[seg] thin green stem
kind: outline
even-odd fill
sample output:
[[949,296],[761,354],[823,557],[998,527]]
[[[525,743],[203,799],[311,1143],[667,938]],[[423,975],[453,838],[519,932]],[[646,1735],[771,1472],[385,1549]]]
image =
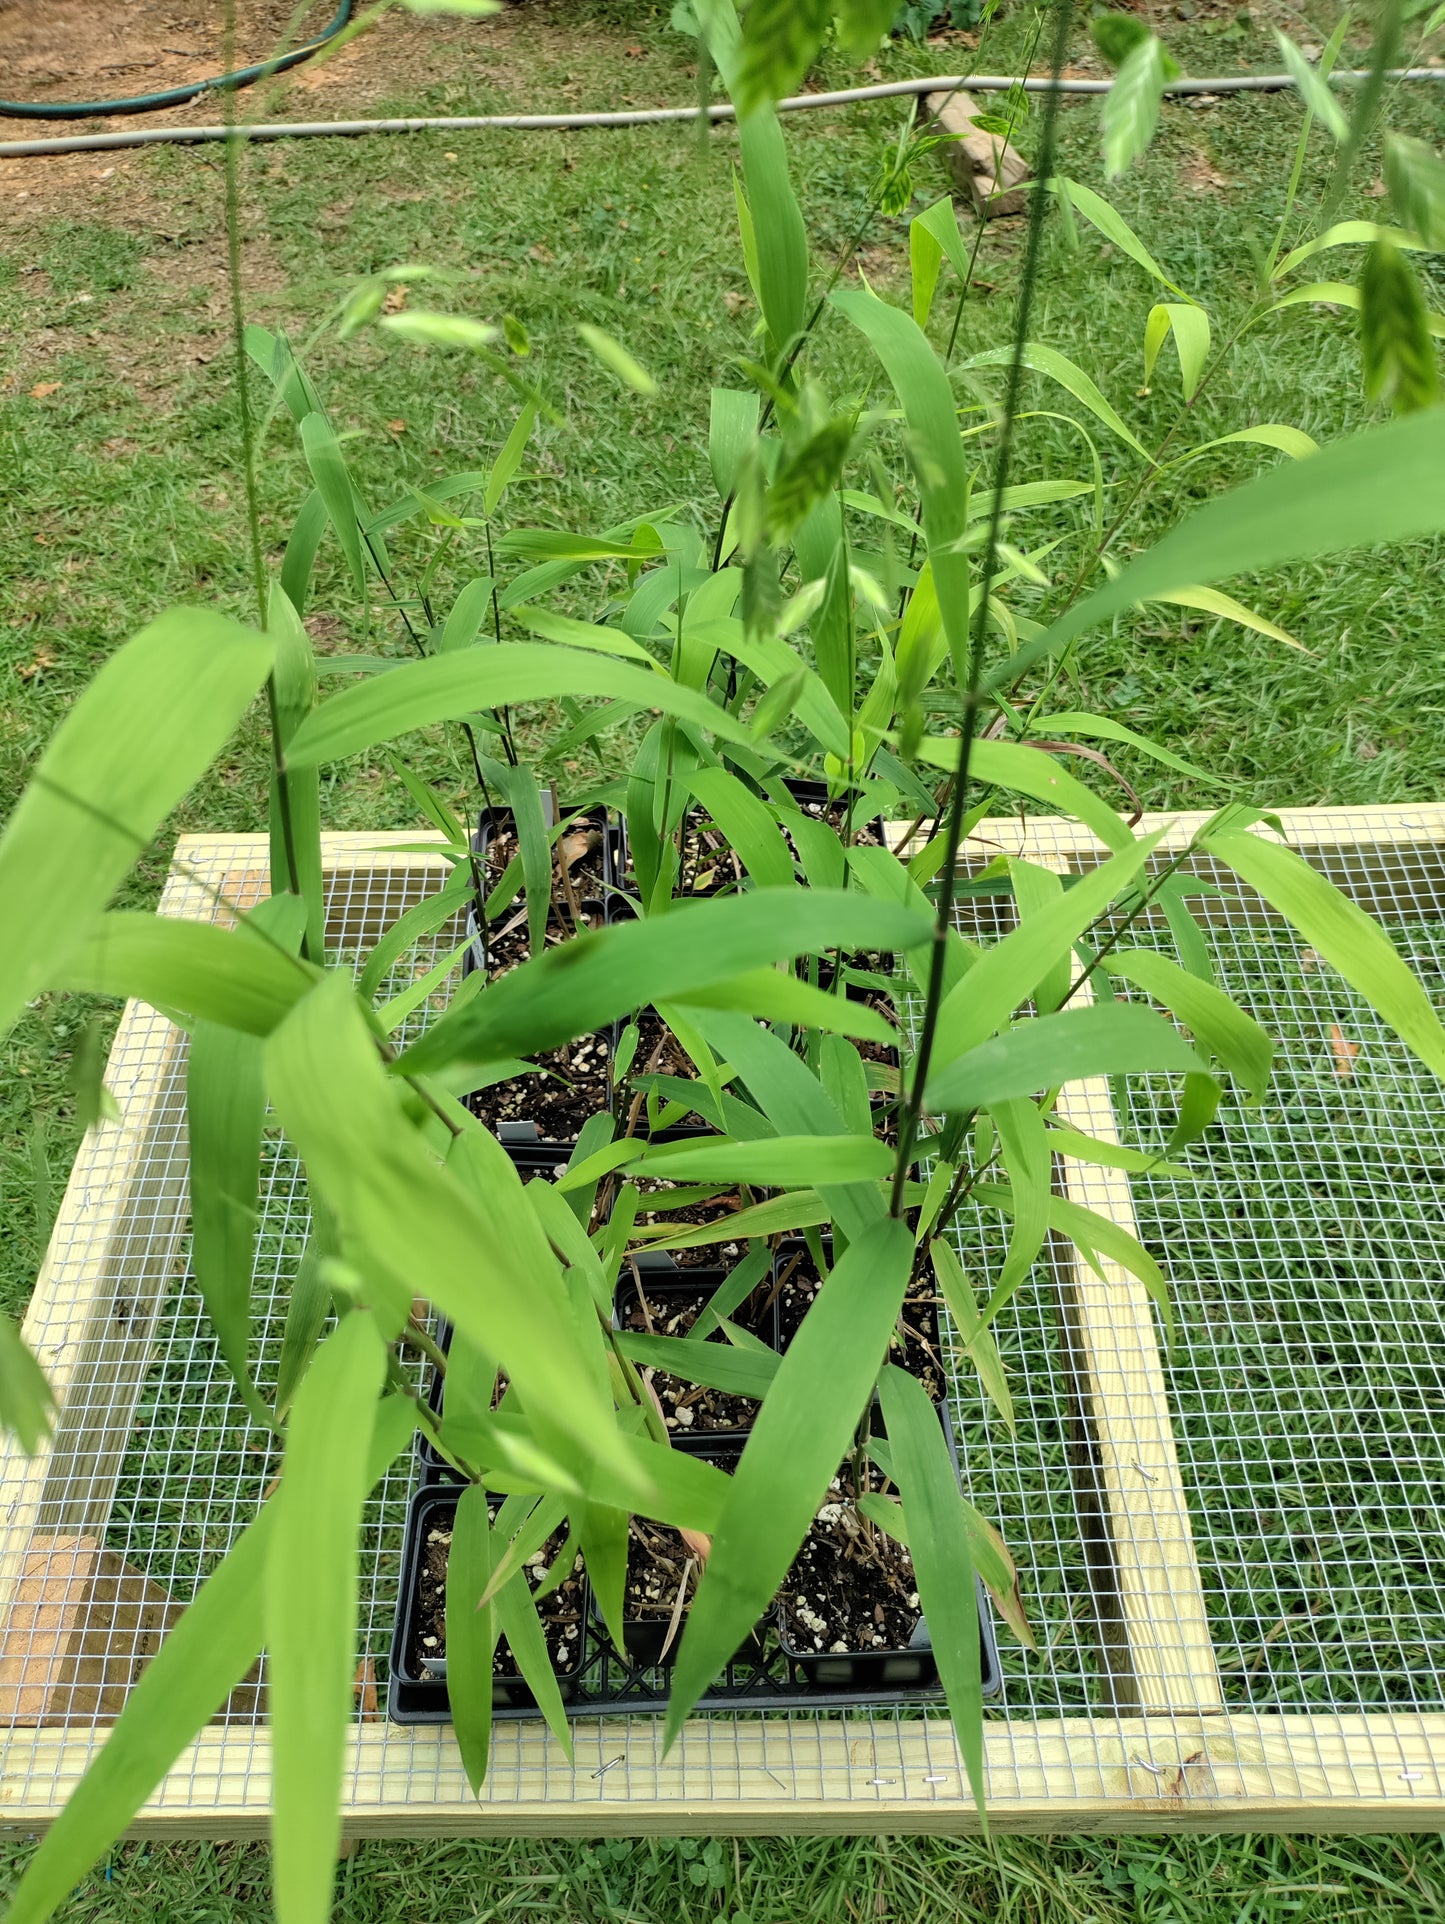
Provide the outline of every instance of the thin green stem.
[[[241,273],[239,142],[233,131],[224,143],[225,218],[227,242],[227,272],[233,353],[235,364],[252,581],[260,628],[268,626],[268,583],[262,542],[256,472],[256,440],[251,410]],[[279,694],[274,672],[267,676],[266,691],[275,791],[289,893],[301,895],[301,885],[291,794],[280,721]],[[228,69],[235,60],[235,0],[227,0],[224,25],[225,58]],[[235,92],[229,88],[222,94],[223,116],[229,130],[235,126]],[[303,934],[302,953],[308,954],[307,940]]]
[[[940,881],[926,1001],[911,1090],[899,1123],[899,1141],[890,1202],[890,1215],[902,1217],[907,1174],[917,1137],[942,1001],[948,937],[951,931],[961,835],[973,742],[976,734],[989,598],[997,566],[1006,491],[1024,367],[1023,359],[1042,250],[1045,203],[1042,193],[1031,198],[1029,225],[1001,432],[996,458],[994,488],[978,603],[972,632],[967,685],[960,723],[959,756],[948,809],[946,850]],[[1060,92],[1052,87],[1047,97],[1040,149],[1039,174],[1044,180],[1052,176]],[[1052,0],[1055,16],[1050,72],[1057,80],[1065,60],[1071,11],[1069,0]]]

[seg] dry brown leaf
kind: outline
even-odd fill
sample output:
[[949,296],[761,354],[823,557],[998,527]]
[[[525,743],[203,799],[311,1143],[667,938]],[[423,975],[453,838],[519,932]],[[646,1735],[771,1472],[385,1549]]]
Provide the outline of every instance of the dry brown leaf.
[[30,662],[18,667],[16,671],[19,678],[24,682],[35,678],[54,666],[57,658],[52,650],[46,644],[41,644],[36,649]]
[[1337,1076],[1347,1078],[1354,1075],[1354,1062],[1360,1051],[1360,1044],[1346,1038],[1338,1024],[1332,1024],[1329,1031],[1329,1037],[1334,1069]]
[[686,1528],[680,1527],[678,1532],[691,1554],[695,1557],[701,1568],[706,1569],[712,1546],[711,1536]]

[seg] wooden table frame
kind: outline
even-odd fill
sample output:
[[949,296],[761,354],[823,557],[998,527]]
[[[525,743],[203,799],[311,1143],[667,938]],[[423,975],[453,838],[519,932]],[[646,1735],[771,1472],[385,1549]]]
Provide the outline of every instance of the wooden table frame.
[[[984,1734],[991,1824],[1005,1830],[1435,1829],[1445,1824],[1445,1714],[1257,1714],[1224,1710],[1153,1318],[1141,1286],[1107,1262],[1100,1273],[1071,1255],[1063,1281],[1080,1450],[1079,1496],[1113,1715],[989,1721]],[[653,1718],[580,1723],[575,1766],[536,1725],[503,1725],[484,1799],[470,1798],[450,1731],[360,1722],[352,1732],[345,1819],[348,1833],[382,1835],[964,1832],[978,1829],[947,1723],[931,1718],[800,1718],[783,1721],[695,1719],[666,1758]],[[87,1135],[74,1166],[25,1326],[63,1405],[55,1443],[28,1460],[11,1441],[0,1450],[0,1625],[35,1537],[103,1532],[166,1291],[184,1272],[185,1194],[180,1032],[148,1007],[127,1005],[107,1075],[122,1118]],[[1295,810],[1281,818],[1288,841],[1367,901],[1391,886],[1445,906],[1445,807]],[[266,1730],[237,1724],[210,1726],[179,1762],[135,1825],[144,1834],[243,1836],[264,1831],[270,1778]],[[0,1827],[32,1831],[54,1817],[104,1734],[77,1726],[9,1730],[0,1767]],[[206,920],[265,892],[265,837],[183,836],[160,912]],[[1070,871],[1100,860],[1099,845],[1072,822],[985,821],[966,852],[974,870],[1004,852]],[[415,875],[444,865],[408,835],[331,835],[323,839],[328,872]],[[1059,1181],[1068,1196],[1131,1226],[1130,1186],[1117,1172],[1064,1162]],[[1069,1087],[1060,1117],[1095,1136],[1115,1128],[1106,1083]],[[1172,817],[1163,851],[1182,846],[1205,818]],[[1242,892],[1209,904],[1209,914],[1259,915]],[[167,1155],[142,1154],[163,1138]]]

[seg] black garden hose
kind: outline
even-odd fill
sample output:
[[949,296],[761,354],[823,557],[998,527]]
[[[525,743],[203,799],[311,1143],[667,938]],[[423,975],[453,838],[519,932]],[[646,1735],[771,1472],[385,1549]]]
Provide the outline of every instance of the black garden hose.
[[22,102],[0,99],[0,117],[43,120],[66,120],[153,112],[188,102],[209,91],[234,91],[276,73],[282,72],[310,58],[345,27],[352,15],[354,0],[340,0],[336,14],[327,27],[311,41],[285,54],[236,71],[165,90],[132,97],[92,102]]

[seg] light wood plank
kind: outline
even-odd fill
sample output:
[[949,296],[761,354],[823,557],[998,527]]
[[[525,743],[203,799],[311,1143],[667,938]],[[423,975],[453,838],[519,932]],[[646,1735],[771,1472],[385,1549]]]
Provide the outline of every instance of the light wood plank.
[[[416,1836],[967,1833],[980,1828],[949,1730],[943,1722],[691,1722],[666,1757],[657,1720],[577,1725],[575,1768],[542,1728],[512,1724],[497,1733],[492,1774],[480,1802],[471,1799],[450,1730],[357,1728],[347,1762],[346,1828],[350,1834]],[[1438,1828],[1445,1823],[1445,1716],[1338,1716],[1229,1716],[988,1723],[984,1734],[990,1823],[997,1831],[1282,1829],[1359,1831]],[[133,1825],[133,1834],[220,1837],[260,1834],[271,1787],[266,1735],[213,1726],[191,1747]],[[53,1818],[92,1753],[90,1744],[60,1731],[16,1731],[0,1772],[0,1806],[6,1826],[36,1828]]]

